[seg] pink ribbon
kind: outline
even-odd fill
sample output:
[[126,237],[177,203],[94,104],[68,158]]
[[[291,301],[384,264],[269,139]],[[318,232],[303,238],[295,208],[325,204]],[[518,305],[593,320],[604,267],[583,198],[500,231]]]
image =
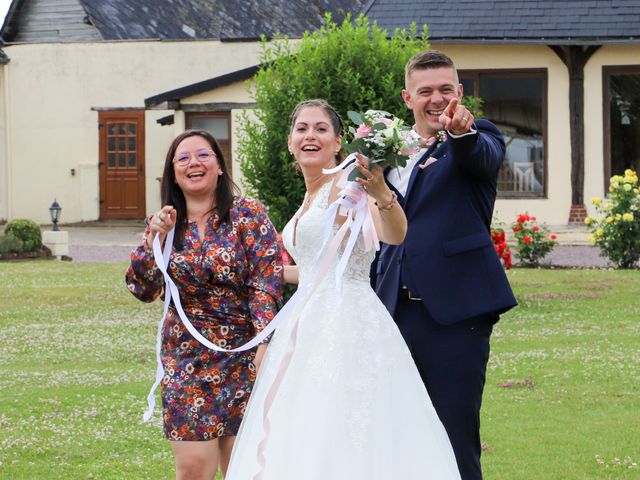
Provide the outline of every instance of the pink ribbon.
[[[336,257],[348,231],[350,232],[345,248],[336,268],[336,288],[341,291],[344,272],[360,232],[362,231],[366,250],[379,249],[379,242],[369,207],[366,191],[356,182],[348,181],[349,174],[355,167],[355,155],[351,155],[338,166],[333,169],[323,170],[326,175],[343,171],[335,185],[343,188],[335,202],[329,206],[325,214],[325,228],[323,244],[313,261],[311,271],[317,271],[309,287],[301,285],[295,296],[300,292],[306,292],[301,304],[304,306],[323,280]],[[299,316],[296,316],[288,341],[287,347],[273,382],[270,386],[265,399],[263,414],[263,427],[264,435],[258,446],[258,457],[259,471],[254,475],[253,480],[264,480],[266,461],[265,453],[268,443],[270,428],[269,414],[295,351],[299,321]],[[329,242],[337,214],[347,218]],[[289,306],[290,300],[285,307]]]

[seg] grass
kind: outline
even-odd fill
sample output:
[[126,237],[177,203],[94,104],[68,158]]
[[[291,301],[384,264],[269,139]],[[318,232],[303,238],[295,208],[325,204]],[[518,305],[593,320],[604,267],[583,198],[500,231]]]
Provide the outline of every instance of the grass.
[[[148,425],[140,422],[146,396],[154,375],[154,337],[161,304],[142,304],[128,294],[122,282],[126,264],[79,264],[50,261],[0,263],[0,479],[174,479],[173,461],[168,444],[162,437],[159,415]],[[511,270],[510,277],[521,306],[504,316],[494,331],[483,410],[484,469],[488,480],[553,479],[640,479],[640,273],[636,271],[583,270]]]

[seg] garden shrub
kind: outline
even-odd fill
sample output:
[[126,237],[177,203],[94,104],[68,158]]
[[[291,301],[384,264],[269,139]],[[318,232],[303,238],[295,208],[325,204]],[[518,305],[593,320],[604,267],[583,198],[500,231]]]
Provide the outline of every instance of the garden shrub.
[[491,225],[491,236],[496,253],[501,261],[505,269],[508,270],[512,268],[512,257],[511,250],[509,246],[506,241],[505,234],[505,230],[500,226],[495,226]]
[[516,221],[511,225],[517,244],[517,255],[521,266],[530,267],[538,267],[541,261],[556,245],[556,235],[550,234],[546,224],[538,222],[536,218],[525,213],[519,215]]
[[42,234],[39,225],[33,221],[28,219],[15,219],[8,222],[5,228],[5,234],[10,234],[23,242],[23,252],[32,252],[42,250]]
[[23,241],[10,233],[8,234],[0,234],[0,254],[13,253],[18,253],[23,251]]
[[610,180],[609,194],[607,199],[596,198],[592,199],[600,218],[587,217],[585,221],[591,233],[591,243],[600,247],[602,256],[606,257],[619,268],[633,268],[640,258],[640,190],[638,186],[638,177],[635,171],[627,169],[623,175],[614,175]]

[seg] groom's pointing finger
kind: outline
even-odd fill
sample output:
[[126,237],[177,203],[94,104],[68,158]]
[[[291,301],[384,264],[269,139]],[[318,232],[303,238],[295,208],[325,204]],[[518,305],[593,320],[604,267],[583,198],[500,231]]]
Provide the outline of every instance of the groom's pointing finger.
[[445,115],[449,118],[453,118],[453,116],[459,103],[459,101],[457,97],[455,97],[450,100],[448,105],[444,108],[443,115]]

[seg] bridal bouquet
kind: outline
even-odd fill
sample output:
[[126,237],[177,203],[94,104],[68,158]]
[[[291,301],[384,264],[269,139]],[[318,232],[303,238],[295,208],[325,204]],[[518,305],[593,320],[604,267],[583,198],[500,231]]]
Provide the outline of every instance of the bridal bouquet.
[[[410,155],[419,148],[419,137],[413,130],[406,126],[402,120],[385,111],[373,110],[368,110],[363,113],[348,111],[348,117],[357,127],[350,126],[349,131],[354,139],[342,146],[347,153],[359,153],[369,158],[370,162],[369,166],[376,164],[383,168],[388,167],[396,168],[405,166]],[[353,170],[349,176],[349,181],[362,176],[358,170]]]

